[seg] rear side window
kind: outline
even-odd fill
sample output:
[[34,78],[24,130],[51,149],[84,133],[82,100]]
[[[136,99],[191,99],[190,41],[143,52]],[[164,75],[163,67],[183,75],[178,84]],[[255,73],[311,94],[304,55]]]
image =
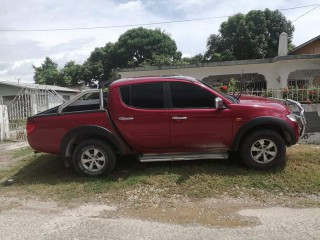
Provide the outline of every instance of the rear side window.
[[172,99],[172,107],[175,108],[214,108],[215,106],[214,102],[215,96],[206,90],[200,87],[193,84],[186,83],[180,82],[170,82],[169,86],[170,86],[171,95]]
[[122,100],[126,105],[138,108],[149,109],[159,109],[164,108],[164,92],[163,83],[149,83],[147,84],[138,84],[121,87],[120,86],[120,91]]

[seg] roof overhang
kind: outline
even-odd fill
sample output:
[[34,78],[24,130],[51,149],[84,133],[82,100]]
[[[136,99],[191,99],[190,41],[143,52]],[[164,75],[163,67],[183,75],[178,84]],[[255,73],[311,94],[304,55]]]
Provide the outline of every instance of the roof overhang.
[[292,50],[288,52],[288,55],[295,53],[295,52],[304,47],[320,39],[320,35],[300,45]]

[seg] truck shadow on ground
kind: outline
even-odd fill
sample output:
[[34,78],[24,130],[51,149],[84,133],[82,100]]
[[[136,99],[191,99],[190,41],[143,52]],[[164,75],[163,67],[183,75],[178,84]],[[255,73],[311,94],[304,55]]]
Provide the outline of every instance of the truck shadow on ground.
[[250,177],[275,174],[283,171],[285,165],[280,166],[276,169],[264,171],[249,169],[240,164],[238,159],[218,160],[205,160],[187,161],[165,162],[141,163],[133,158],[123,158],[119,160],[114,171],[106,176],[98,177],[88,177],[79,175],[73,168],[65,168],[60,156],[49,154],[42,154],[40,155],[34,155],[30,161],[11,177],[14,181],[13,185],[46,184],[50,184],[93,181],[103,181],[107,183],[115,183],[126,180],[131,181],[145,183],[149,177],[157,176],[170,175],[174,176],[174,180],[175,184],[182,184],[195,175],[203,175],[221,177],[225,176],[230,178],[235,177]]

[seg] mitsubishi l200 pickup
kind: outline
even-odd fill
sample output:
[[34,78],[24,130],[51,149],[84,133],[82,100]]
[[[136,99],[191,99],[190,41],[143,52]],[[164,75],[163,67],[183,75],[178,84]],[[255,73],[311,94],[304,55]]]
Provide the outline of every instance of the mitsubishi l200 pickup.
[[286,147],[296,144],[304,131],[305,125],[304,110],[298,102],[286,100],[298,106],[299,112],[294,113],[284,104],[276,100],[255,96],[228,94],[220,92],[193,78],[178,76],[176,77],[147,77],[120,79],[110,84],[107,93],[100,89],[85,90],[69,101],[61,105],[28,118],[27,123],[27,136],[30,146],[36,151],[57,154],[62,156],[67,166],[72,166],[81,174],[92,176],[96,176],[108,173],[115,168],[118,156],[136,156],[141,162],[158,161],[209,159],[226,159],[231,152],[237,152],[241,160],[245,165],[257,169],[266,169],[277,166],[285,161]]

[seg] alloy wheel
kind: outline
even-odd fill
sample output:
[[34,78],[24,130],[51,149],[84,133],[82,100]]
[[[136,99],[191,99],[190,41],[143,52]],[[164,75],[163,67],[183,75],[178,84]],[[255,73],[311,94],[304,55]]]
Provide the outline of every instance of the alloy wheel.
[[268,139],[260,139],[253,144],[250,150],[253,160],[259,163],[265,164],[271,162],[276,156],[278,151],[277,148],[276,144],[272,141]]
[[99,171],[105,166],[106,162],[106,157],[104,153],[99,149],[95,148],[90,148],[88,149],[82,153],[81,158],[81,162],[84,168],[90,171]]

